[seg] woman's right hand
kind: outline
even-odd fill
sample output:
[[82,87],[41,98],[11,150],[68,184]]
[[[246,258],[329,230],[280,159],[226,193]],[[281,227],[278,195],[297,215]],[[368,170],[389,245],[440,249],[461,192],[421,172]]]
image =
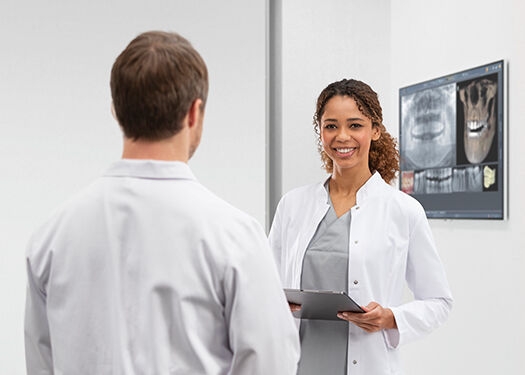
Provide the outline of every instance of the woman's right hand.
[[301,305],[296,304],[292,303],[289,303],[290,309],[292,312],[299,311],[301,309]]

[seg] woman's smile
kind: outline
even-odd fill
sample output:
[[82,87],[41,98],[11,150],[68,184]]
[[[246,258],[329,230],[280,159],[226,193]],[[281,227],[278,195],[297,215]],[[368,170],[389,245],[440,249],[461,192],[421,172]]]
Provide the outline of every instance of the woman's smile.
[[346,147],[348,148],[333,148],[340,157],[349,157],[353,155],[357,148],[358,147],[350,147],[352,148]]

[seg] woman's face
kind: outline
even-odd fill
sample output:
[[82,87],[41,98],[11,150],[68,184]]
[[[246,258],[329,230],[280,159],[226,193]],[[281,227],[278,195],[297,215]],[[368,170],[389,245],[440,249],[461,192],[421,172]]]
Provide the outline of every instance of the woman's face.
[[320,120],[320,131],[322,146],[324,151],[333,162],[335,172],[350,168],[368,170],[368,158],[371,141],[379,139],[380,135],[380,130],[376,127],[372,127],[372,121],[361,112],[358,108],[355,100],[347,96],[334,96],[326,103],[323,115]]

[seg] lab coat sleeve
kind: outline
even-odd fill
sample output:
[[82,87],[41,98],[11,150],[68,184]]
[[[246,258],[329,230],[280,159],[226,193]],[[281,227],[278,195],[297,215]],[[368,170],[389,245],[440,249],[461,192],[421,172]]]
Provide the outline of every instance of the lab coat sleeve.
[[[28,257],[27,262],[27,277],[28,281],[26,298],[25,317],[25,350],[27,374],[53,374],[53,366],[52,353],[46,307],[46,295],[38,277],[34,272],[33,265]],[[44,266],[43,272],[47,272],[46,266]]]
[[261,228],[257,226],[241,243],[247,246],[237,264],[226,272],[225,279],[225,286],[227,298],[225,309],[226,318],[229,322],[229,335],[230,345],[233,355],[231,374],[251,374],[255,375],[282,374],[295,374],[299,356],[299,340],[294,321],[286,302],[266,238]]
[[419,217],[410,233],[406,273],[407,284],[414,296],[414,301],[392,308],[396,321],[397,329],[384,331],[389,346],[393,348],[420,338],[426,335],[444,323],[447,319],[453,303],[452,295],[449,287],[444,268],[434,243],[428,220],[424,216],[424,212],[420,212]]

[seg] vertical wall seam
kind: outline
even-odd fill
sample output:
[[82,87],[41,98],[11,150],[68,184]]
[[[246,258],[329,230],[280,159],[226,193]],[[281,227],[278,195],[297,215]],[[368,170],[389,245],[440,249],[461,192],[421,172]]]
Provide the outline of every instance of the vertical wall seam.
[[266,146],[266,159],[267,163],[266,180],[266,230],[269,230],[276,208],[282,193],[282,0],[267,0],[267,81],[267,86],[266,93],[267,97]]

